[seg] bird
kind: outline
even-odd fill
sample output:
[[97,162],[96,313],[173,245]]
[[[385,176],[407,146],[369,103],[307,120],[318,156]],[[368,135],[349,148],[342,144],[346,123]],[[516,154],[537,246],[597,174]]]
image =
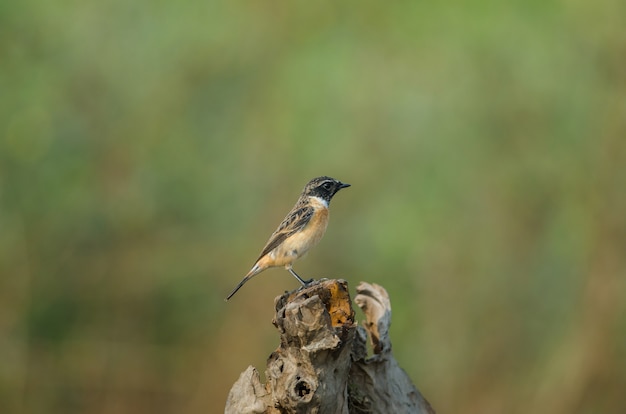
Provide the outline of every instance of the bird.
[[329,204],[334,195],[340,190],[352,186],[327,176],[321,176],[312,179],[306,184],[299,198],[294,206],[270,237],[256,261],[250,270],[241,281],[225,299],[227,302],[248,280],[269,268],[282,266],[287,270],[304,286],[311,283],[313,279],[306,281],[301,278],[292,268],[293,263],[318,243],[326,231],[329,215]]

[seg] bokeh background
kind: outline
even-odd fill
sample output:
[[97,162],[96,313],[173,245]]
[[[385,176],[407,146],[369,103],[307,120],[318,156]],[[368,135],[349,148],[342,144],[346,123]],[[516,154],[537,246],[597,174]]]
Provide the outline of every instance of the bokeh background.
[[268,271],[249,283],[227,304],[222,299],[248,270],[266,240],[312,176],[330,175],[353,185],[333,199],[331,224],[323,242],[295,267],[305,277],[342,277],[353,287],[361,280],[382,284],[390,293],[394,312],[392,338],[396,357],[429,401],[440,413],[624,413],[626,402],[626,3],[619,0],[578,1],[368,2],[256,2],[164,1],[42,2],[26,1],[0,4],[0,412],[5,413],[221,413],[230,387],[248,364],[264,370],[266,358],[279,343],[272,321],[274,297],[299,285],[282,269]]

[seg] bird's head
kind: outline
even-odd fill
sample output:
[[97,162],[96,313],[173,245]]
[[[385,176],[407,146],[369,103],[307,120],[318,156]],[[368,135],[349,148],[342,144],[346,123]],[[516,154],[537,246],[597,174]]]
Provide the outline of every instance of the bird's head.
[[322,176],[313,179],[306,185],[303,191],[303,195],[314,197],[319,197],[329,203],[333,196],[340,190],[351,186],[347,184],[327,176]]

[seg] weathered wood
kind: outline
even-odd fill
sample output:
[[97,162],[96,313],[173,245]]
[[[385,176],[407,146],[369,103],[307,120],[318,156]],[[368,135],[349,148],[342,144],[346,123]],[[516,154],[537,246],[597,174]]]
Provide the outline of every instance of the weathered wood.
[[[258,371],[251,366],[243,372],[230,391],[226,404],[225,414],[261,413],[265,414],[304,413],[339,414],[364,413],[435,413],[391,355],[391,344],[388,334],[391,321],[391,308],[387,292],[380,286],[361,283],[358,287],[355,302],[364,312],[367,319],[363,327],[357,327],[346,282],[342,280],[329,280],[323,279],[296,291],[286,293],[276,299],[274,324],[280,333],[280,347],[269,356],[266,372],[267,384],[261,384]],[[366,343],[369,333],[375,355],[368,358]]]
[[[361,282],[357,287],[357,295],[354,300],[367,317],[363,327],[359,327],[353,347],[352,363],[350,373],[350,401],[353,408],[350,413],[423,413],[434,414],[434,410],[412,383],[405,371],[401,369],[391,352],[392,348],[389,336],[389,330],[391,323],[391,307],[389,297],[385,289],[378,285]],[[368,332],[373,346],[374,355],[368,358],[366,354],[366,341]]]

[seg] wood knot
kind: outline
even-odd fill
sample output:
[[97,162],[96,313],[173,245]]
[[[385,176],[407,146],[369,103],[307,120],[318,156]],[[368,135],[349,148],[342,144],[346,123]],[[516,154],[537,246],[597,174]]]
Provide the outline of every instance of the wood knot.
[[305,381],[301,380],[296,383],[296,384],[294,388],[294,391],[297,396],[302,398],[311,393],[311,388],[309,384]]

